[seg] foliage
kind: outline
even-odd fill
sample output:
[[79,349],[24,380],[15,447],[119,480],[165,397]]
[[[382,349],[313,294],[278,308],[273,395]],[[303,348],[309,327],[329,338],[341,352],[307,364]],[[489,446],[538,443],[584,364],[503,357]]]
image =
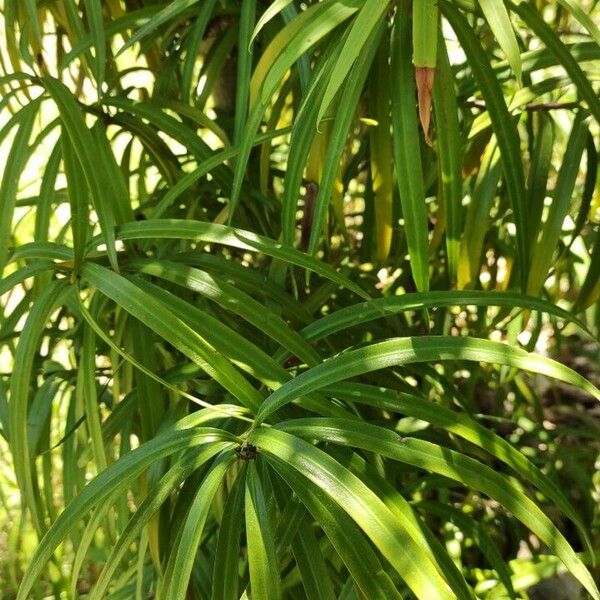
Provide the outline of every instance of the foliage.
[[596,1],[408,0],[172,0],[3,0],[1,135],[5,165],[0,186],[1,347],[0,432],[12,459],[22,510],[12,504],[13,479],[3,470],[5,518],[13,521],[0,579],[6,598],[278,598],[519,598],[535,583],[568,571],[590,598],[600,599],[593,549],[600,546],[597,339],[599,329],[598,152],[600,34]]

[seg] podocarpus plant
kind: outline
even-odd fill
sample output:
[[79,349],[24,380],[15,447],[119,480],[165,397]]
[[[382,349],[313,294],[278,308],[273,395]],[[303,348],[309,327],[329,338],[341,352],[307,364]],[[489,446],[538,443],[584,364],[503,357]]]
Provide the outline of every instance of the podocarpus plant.
[[[3,171],[0,192],[1,349],[0,430],[12,458],[21,504],[5,501],[3,518],[22,522],[0,574],[1,589],[21,599],[51,597],[196,599],[279,598],[517,598],[531,584],[567,570],[591,598],[599,599],[592,549],[599,546],[598,415],[593,356],[598,332],[600,245],[596,242],[600,39],[596,1],[408,0],[173,0],[4,0],[2,61]],[[558,361],[545,355],[551,337]],[[4,469],[2,488],[13,487]]]

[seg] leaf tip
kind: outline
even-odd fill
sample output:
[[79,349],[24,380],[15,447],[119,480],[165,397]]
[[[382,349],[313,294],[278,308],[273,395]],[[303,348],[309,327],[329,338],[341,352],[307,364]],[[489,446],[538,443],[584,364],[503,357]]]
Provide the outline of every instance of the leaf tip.
[[429,134],[431,115],[432,91],[435,74],[435,68],[431,67],[415,67],[415,78],[417,89],[419,118],[424,134],[426,143],[430,146],[432,145],[431,139]]

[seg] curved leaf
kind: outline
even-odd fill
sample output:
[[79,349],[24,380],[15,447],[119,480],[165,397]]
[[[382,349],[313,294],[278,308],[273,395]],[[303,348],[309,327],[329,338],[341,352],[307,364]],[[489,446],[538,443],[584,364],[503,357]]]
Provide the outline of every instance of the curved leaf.
[[588,570],[560,532],[545,514],[506,477],[483,464],[458,452],[425,441],[412,438],[400,438],[395,432],[364,423],[344,422],[340,420],[323,418],[319,419],[298,419],[277,426],[283,430],[301,436],[364,449],[437,473],[481,491],[502,504],[552,549],[570,571],[582,584],[594,599],[600,598],[600,592]]
[[17,595],[17,600],[25,600],[30,597],[30,592],[56,548],[73,529],[81,518],[91,509],[113,493],[115,488],[126,489],[130,482],[159,459],[184,449],[215,442],[234,441],[234,436],[221,430],[208,428],[200,428],[176,431],[160,435],[124,456],[91,481],[55,521],[40,542],[28,568],[23,577]]
[[451,598],[455,597],[428,557],[404,526],[372,491],[350,472],[322,451],[292,435],[272,428],[261,428],[254,432],[250,440],[261,451],[267,453],[271,461],[292,467],[321,489],[350,515],[407,583],[418,598]]
[[501,343],[487,340],[466,337],[426,336],[427,337],[397,338],[377,343],[339,355],[302,373],[267,397],[256,415],[256,422],[261,423],[270,415],[298,397],[342,380],[395,365],[448,360],[462,360],[492,363],[509,366],[549,376],[578,387],[600,401],[600,390],[578,373],[554,360]]

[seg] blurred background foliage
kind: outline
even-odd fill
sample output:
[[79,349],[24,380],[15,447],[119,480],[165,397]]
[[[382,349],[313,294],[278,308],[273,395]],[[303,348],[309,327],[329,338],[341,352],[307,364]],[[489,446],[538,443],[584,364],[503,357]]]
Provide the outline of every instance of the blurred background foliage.
[[600,11],[595,0],[326,0],[322,2],[291,0],[2,0],[1,6],[0,195],[0,598],[257,598],[598,598],[599,571],[592,551],[600,546],[600,428],[598,355],[600,276],[598,153],[600,54]]

